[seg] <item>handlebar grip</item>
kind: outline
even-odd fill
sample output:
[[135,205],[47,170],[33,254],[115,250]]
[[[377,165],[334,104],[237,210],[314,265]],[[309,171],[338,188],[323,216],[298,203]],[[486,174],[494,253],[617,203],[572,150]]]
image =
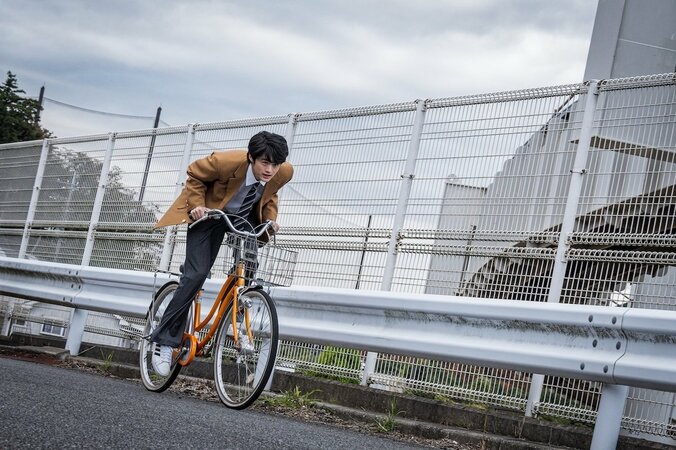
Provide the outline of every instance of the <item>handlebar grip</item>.
[[209,216],[205,214],[204,216],[197,220],[193,222],[188,225],[188,229],[190,229],[197,224],[206,220],[210,217]]
[[195,220],[195,221],[188,225],[188,229],[192,228],[195,225],[199,223],[208,219],[213,218],[220,216],[224,216],[222,215],[226,214],[219,210],[215,209],[211,209],[211,210],[206,211],[204,215],[199,219]]

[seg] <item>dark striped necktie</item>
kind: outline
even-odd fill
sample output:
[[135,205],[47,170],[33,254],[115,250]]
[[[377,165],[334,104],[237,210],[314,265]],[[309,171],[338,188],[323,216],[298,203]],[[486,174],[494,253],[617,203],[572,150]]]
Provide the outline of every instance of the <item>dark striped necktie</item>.
[[239,209],[234,215],[239,216],[235,218],[231,218],[231,222],[236,229],[243,231],[253,231],[248,229],[243,229],[242,226],[250,213],[253,205],[255,203],[258,186],[260,186],[260,182],[256,182],[251,185]]

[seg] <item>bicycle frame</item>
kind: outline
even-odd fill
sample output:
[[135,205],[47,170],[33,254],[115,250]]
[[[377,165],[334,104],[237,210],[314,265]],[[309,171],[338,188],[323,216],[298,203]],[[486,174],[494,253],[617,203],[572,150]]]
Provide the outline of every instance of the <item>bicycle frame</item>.
[[[245,288],[245,264],[241,247],[236,258],[236,262],[233,272],[229,274],[218,295],[207,317],[201,322],[201,305],[200,301],[202,290],[198,291],[193,301],[193,317],[188,332],[184,333],[181,347],[177,351],[178,363],[185,366],[191,363],[195,356],[202,355],[206,347],[221,325],[225,311],[233,303],[231,321],[233,328],[233,338],[235,345],[239,345],[239,340],[237,324],[238,298],[240,291]],[[257,238],[269,227],[272,222],[268,221],[263,229],[256,234],[238,233],[227,215],[221,211],[211,210],[204,216],[191,224],[189,228],[211,217],[222,217],[236,235]],[[250,318],[248,309],[244,307],[244,323],[249,340],[253,343],[253,334],[250,328]],[[210,326],[206,336],[198,341],[196,334],[208,325]]]
[[[230,318],[233,328],[233,340],[237,346],[239,340],[237,322],[237,305],[239,293],[245,286],[244,263],[240,261],[235,267],[234,272],[229,275],[220,290],[207,316],[201,321],[201,289],[193,300],[194,308],[192,322],[189,332],[184,333],[183,342],[188,341],[188,348],[186,353],[179,356],[178,363],[185,366],[191,363],[195,356],[201,356],[205,348],[217,332],[224,317],[226,309],[233,303],[232,313]],[[250,327],[250,318],[248,309],[244,307],[244,323],[249,339],[253,342],[253,336]],[[208,327],[209,331],[200,341],[197,337],[197,333]],[[182,348],[187,347],[182,344]]]

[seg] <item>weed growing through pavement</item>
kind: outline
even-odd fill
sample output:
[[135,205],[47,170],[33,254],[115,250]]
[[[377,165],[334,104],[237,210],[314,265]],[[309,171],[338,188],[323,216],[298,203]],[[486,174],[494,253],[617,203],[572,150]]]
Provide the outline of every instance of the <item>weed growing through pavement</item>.
[[108,373],[110,370],[114,354],[114,352],[109,352],[106,356],[103,351],[104,350],[100,350],[103,362],[102,363],[100,367],[100,368],[104,373]]
[[264,403],[271,406],[279,406],[297,409],[308,407],[312,407],[316,401],[312,397],[312,395],[319,390],[313,390],[304,394],[297,385],[292,391],[285,391],[279,396],[264,398]]
[[388,410],[386,413],[385,417],[375,419],[376,424],[378,432],[389,432],[393,431],[396,427],[396,417],[403,412],[396,409],[396,400],[392,399]]

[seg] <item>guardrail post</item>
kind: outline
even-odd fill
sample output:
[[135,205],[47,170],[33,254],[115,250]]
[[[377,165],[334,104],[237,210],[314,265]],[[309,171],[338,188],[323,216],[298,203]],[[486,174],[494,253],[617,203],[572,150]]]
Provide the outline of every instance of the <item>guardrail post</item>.
[[44,139],[42,145],[41,153],[36,173],[33,190],[28,210],[18,257],[20,259],[25,258],[27,250],[30,234],[30,230],[34,218],[45,169],[50,146],[49,139]]
[[[569,236],[574,230],[575,221],[583,182],[585,174],[598,98],[598,80],[592,80],[588,87],[578,144],[572,169],[570,171],[570,183],[561,226],[548,297],[548,302],[559,303],[567,265],[566,253],[570,247]],[[544,381],[544,375],[538,374],[532,374],[525,413],[526,417],[533,417],[535,405],[539,401]]]
[[590,450],[614,450],[616,447],[621,426],[621,422],[624,412],[626,399],[628,395],[628,386],[609,384],[604,384],[594,429]]
[[81,264],[85,267],[89,265],[93,251],[95,238],[95,232],[99,222],[102,205],[103,200],[107,186],[107,182],[115,141],[115,133],[109,133],[108,137],[107,146],[103,161],[93,207],[89,225],[86,243]]
[[[190,161],[194,142],[195,132],[195,124],[189,124],[187,133],[188,133],[183,152],[182,159],[174,193],[174,198],[177,198],[181,192],[184,186],[186,177],[185,172]],[[176,236],[176,226],[172,226],[166,231],[163,245],[163,249],[158,269],[161,270],[168,270],[173,252],[175,236]]]
[[65,347],[65,349],[69,351],[71,355],[75,355],[79,354],[81,344],[85,328],[88,311],[82,309],[74,308],[72,314],[69,327],[68,336]]
[[[418,98],[416,101],[416,112],[408,150],[408,155],[404,172],[401,176],[403,180],[400,190],[391,233],[381,287],[382,291],[389,291],[391,288],[397,257],[397,250],[401,233],[406,215],[409,198],[415,172],[423,127],[425,122],[426,108],[427,102]],[[374,373],[377,357],[377,352],[367,352],[365,364],[360,384],[366,386],[370,377]]]

